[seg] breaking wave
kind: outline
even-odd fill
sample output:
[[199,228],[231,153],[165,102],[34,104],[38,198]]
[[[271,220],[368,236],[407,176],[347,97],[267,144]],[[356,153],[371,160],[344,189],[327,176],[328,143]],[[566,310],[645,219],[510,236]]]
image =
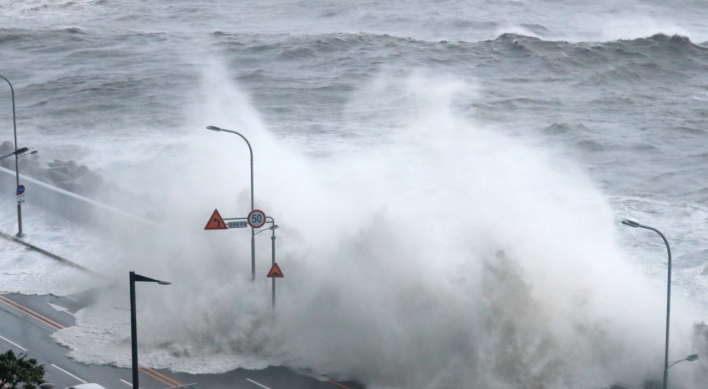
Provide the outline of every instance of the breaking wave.
[[[274,319],[270,310],[269,282],[264,278],[271,249],[266,238],[258,244],[257,282],[251,285],[248,237],[229,231],[221,235],[202,231],[203,219],[217,206],[223,215],[236,216],[248,208],[248,192],[234,199],[248,181],[244,145],[222,134],[187,136],[175,158],[163,162],[181,173],[178,181],[165,172],[153,181],[170,195],[163,204],[168,213],[166,235],[131,243],[135,251],[125,267],[174,282],[171,288],[140,290],[141,360],[152,366],[197,373],[278,365],[306,368],[331,377],[359,380],[374,388],[591,388],[656,379],[663,359],[663,293],[627,259],[618,243],[616,218],[605,196],[573,161],[463,117],[455,109],[454,99],[477,88],[457,79],[419,72],[404,78],[384,74],[357,92],[346,108],[353,115],[363,115],[378,103],[374,96],[385,96],[398,103],[399,125],[383,128],[376,141],[360,141],[327,156],[304,156],[292,143],[273,139],[246,95],[224,81],[224,71],[217,66],[204,73],[204,105],[195,108],[195,124],[210,121],[244,133],[252,141],[256,155],[256,207],[275,217],[279,225],[277,259],[286,277],[278,282],[278,301]],[[71,356],[82,362],[129,366],[126,289],[115,287],[96,292],[100,303],[79,313],[77,326],[56,332],[57,341],[72,348]],[[676,308],[672,345],[678,350],[691,350],[695,324]],[[675,380],[689,387],[702,377],[689,375]],[[684,300],[675,306],[691,306]]]

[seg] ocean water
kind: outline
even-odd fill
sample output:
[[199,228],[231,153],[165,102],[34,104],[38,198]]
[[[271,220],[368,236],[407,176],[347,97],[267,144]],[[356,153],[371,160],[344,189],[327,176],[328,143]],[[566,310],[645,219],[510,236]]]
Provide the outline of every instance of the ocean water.
[[[78,325],[54,335],[78,361],[129,366],[127,270],[174,282],[168,289],[140,285],[141,359],[150,366],[199,373],[282,364],[335,378],[354,379],[372,388],[604,388],[616,383],[632,388],[662,377],[667,254],[658,234],[625,227],[619,221],[629,218],[662,230],[673,247],[671,361],[698,352],[701,360],[672,367],[671,381],[675,388],[703,388],[708,380],[708,340],[696,325],[708,320],[708,177],[708,5],[698,1],[564,2],[549,1],[309,2],[264,1],[252,4],[223,1],[73,1],[31,0],[0,3],[0,72],[15,86],[19,144],[38,148],[44,160],[73,159],[101,172],[135,202],[119,205],[139,215],[149,211],[162,215],[164,227],[137,241],[123,241],[94,227],[74,224],[42,209],[41,204],[26,204],[25,228],[32,240],[116,280],[100,283],[8,244],[0,255],[0,291],[67,294],[90,289],[97,303],[78,313]],[[236,135],[206,131],[210,124],[242,132],[254,148],[255,204],[278,221],[276,258],[286,276],[279,281],[276,320],[270,312],[270,240],[267,233],[257,235],[257,282],[250,283],[250,241],[247,230],[204,232],[203,225],[215,207],[226,217],[243,217],[250,210],[248,148]],[[10,93],[0,87],[0,122],[12,136]],[[3,198],[0,229],[8,233],[15,229],[13,199]]]

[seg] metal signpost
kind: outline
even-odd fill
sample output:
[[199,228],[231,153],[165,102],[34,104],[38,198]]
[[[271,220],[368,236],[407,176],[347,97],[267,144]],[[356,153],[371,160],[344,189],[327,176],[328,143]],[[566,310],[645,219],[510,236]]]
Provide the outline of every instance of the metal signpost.
[[19,185],[17,188],[16,192],[17,198],[17,203],[20,204],[25,202],[25,195],[24,197],[25,190],[25,186],[23,185]]
[[268,278],[272,278],[272,304],[273,316],[275,311],[276,294],[275,279],[277,277],[282,277],[282,273],[277,265],[275,261],[275,229],[279,228],[279,226],[275,224],[275,220],[271,217],[267,217],[267,222],[271,223],[271,227],[266,230],[259,231],[257,234],[268,230],[272,230],[271,242],[272,240],[272,266],[267,276]]
[[[222,218],[217,209],[215,209],[204,230],[220,230],[236,228],[245,228],[249,226],[253,229],[260,229],[267,223],[271,223],[271,227],[253,234],[253,236],[268,230],[272,230],[271,242],[272,240],[272,266],[267,276],[268,278],[272,278],[272,308],[274,313],[276,297],[275,278],[283,278],[282,272],[275,261],[275,239],[276,241],[275,230],[280,227],[275,224],[274,218],[265,215],[264,211],[258,210],[252,210],[246,218]],[[255,269],[255,264],[252,262],[252,268]]]
[[284,277],[282,272],[278,264],[274,262],[267,276],[267,277],[272,279],[272,310],[274,316],[275,314],[276,295],[275,292],[275,279]]
[[252,210],[249,214],[247,219],[248,223],[252,228],[257,229],[261,228],[266,222],[266,216],[263,211],[257,210]]

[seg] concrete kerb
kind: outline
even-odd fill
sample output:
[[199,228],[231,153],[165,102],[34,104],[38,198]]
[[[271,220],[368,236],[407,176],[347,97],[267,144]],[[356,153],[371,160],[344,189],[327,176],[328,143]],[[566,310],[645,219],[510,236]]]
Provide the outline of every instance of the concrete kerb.
[[108,277],[87,268],[62,257],[47,251],[30,243],[24,241],[14,236],[10,235],[0,232],[0,236],[11,241],[21,244],[30,249],[38,252],[51,258],[59,261],[62,263],[80,270],[95,276],[102,279],[108,279]]
[[[20,173],[21,183],[27,187],[25,194],[27,204],[38,204],[45,209],[73,220],[98,226],[107,231],[111,230],[112,226],[123,226],[123,228],[112,230],[128,238],[143,235],[148,231],[159,229],[162,225],[153,221],[79,195],[63,190]],[[109,278],[103,275],[13,236],[0,232],[1,237],[16,242],[65,264],[103,279]],[[14,197],[16,188],[15,177],[16,172],[0,167],[0,192]]]

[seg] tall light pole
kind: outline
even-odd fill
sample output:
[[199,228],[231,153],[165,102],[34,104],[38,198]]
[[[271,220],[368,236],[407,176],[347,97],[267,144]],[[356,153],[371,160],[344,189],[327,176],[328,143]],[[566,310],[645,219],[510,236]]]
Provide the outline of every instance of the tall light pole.
[[[16,122],[15,107],[14,88],[8,79],[1,75],[0,74],[0,78],[4,79],[8,84],[10,86],[12,99],[13,123],[14,135],[14,142],[15,152],[18,152],[17,145],[17,139]],[[21,203],[19,201],[17,204],[18,220],[18,230],[17,237],[21,237],[24,235],[22,232]],[[18,160],[19,158],[17,154],[15,154],[16,185],[18,188],[20,185],[19,179]]]
[[692,354],[683,359],[680,360],[673,363],[668,366],[669,368],[681,362],[686,361],[690,361],[688,362],[694,361],[699,359],[699,356],[696,354]]
[[170,285],[171,283],[150,278],[137,274],[133,271],[129,271],[130,283],[130,293],[131,315],[131,336],[132,358],[132,366],[133,388],[140,389],[139,382],[138,356],[137,347],[137,333],[136,314],[135,291],[135,282],[155,282],[161,285]]
[[[253,152],[250,144],[248,140],[241,134],[235,131],[224,129],[214,126],[208,126],[206,129],[219,132],[226,132],[238,135],[247,143],[249,149],[250,155],[250,170],[251,198],[251,211],[255,210],[254,205],[254,188],[253,165]],[[252,235],[251,240],[252,271],[252,275],[251,282],[255,281],[255,229],[251,228]]]
[[[9,157],[14,155],[17,156],[22,154],[28,151],[28,147],[24,147],[20,149],[10,153],[0,156],[0,160],[2,160]],[[34,151],[29,154],[36,154],[37,152],[38,151]]]
[[[279,229],[279,226],[275,224],[274,218],[268,216],[272,225],[268,228],[260,231],[256,233],[256,235],[260,233],[268,230],[272,230],[271,242],[272,240],[272,261],[271,266],[275,266],[275,242],[276,238],[275,233],[275,229]],[[272,309],[274,315],[276,300],[275,277],[272,277]]]
[[661,236],[666,246],[668,254],[668,272],[667,295],[666,324],[665,358],[665,366],[663,380],[663,389],[667,389],[668,381],[668,370],[670,366],[668,362],[669,344],[670,311],[671,287],[671,272],[672,262],[670,246],[664,235],[658,230],[652,227],[648,226],[626,219],[621,222],[621,223],[630,227],[637,228],[642,228],[654,231]]

